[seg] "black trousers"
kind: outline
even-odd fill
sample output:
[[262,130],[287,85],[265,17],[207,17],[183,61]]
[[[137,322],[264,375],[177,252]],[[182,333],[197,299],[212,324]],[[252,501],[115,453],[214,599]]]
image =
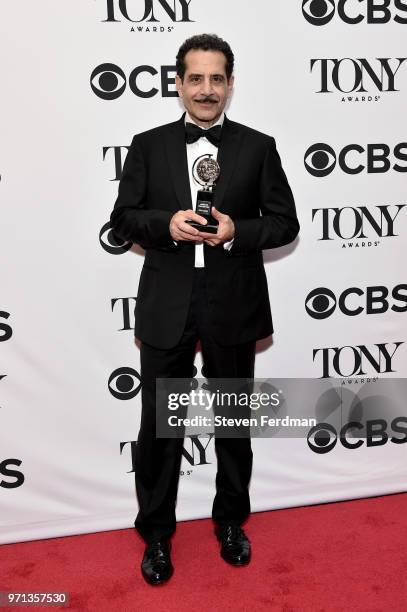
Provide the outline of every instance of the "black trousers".
[[[176,525],[175,509],[182,452],[184,439],[156,438],[155,404],[156,378],[192,378],[196,346],[200,339],[205,378],[254,378],[255,341],[234,346],[223,347],[217,344],[210,334],[205,278],[205,268],[195,268],[194,283],[186,325],[179,343],[171,349],[159,349],[142,342],[141,351],[142,413],[135,458],[135,475],[139,510],[134,526],[147,543],[169,538],[173,535]],[[216,493],[213,504],[212,517],[217,524],[232,522],[240,525],[250,513],[250,501],[248,488],[252,469],[252,452],[250,438],[217,438],[215,433],[215,450],[217,458]],[[237,308],[239,304],[231,304],[230,308]]]

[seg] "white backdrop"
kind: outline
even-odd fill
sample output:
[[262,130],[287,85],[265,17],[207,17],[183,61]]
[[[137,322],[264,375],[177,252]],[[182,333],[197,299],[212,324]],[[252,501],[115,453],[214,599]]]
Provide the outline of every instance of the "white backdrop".
[[[285,248],[264,252],[275,329],[274,340],[259,342],[256,364],[257,377],[311,377],[352,375],[356,356],[362,352],[361,368],[355,371],[382,377],[407,376],[405,274],[407,135],[404,128],[407,97],[407,67],[405,41],[407,11],[390,2],[383,12],[373,10],[379,1],[341,2],[346,14],[334,10],[338,2],[215,0],[156,0],[28,1],[3,3],[1,24],[2,68],[0,175],[1,212],[0,387],[0,542],[4,543],[132,526],[137,510],[132,462],[140,415],[139,352],[133,336],[133,312],[143,255],[141,248],[113,245],[106,225],[118,191],[115,151],[124,155],[134,133],[177,119],[182,111],[178,98],[163,96],[159,67],[174,66],[177,49],[190,34],[213,31],[230,42],[236,58],[235,91],[227,111],[228,117],[274,136],[296,200],[301,229],[299,240]],[[306,440],[253,440],[254,464],[251,493],[253,511],[345,499],[406,490],[406,445],[392,443],[349,450],[338,443],[329,453],[313,453]],[[186,442],[177,508],[178,520],[210,516],[216,465],[212,440],[203,455],[189,438]],[[318,320],[304,308],[310,292],[321,287],[334,293],[335,312]],[[370,286],[389,290],[387,312],[368,313]],[[129,87],[129,75],[139,66],[150,66],[134,80],[140,91],[159,90],[150,97],[141,97]],[[389,146],[388,162],[371,161],[380,144]],[[363,308],[358,315],[348,315],[338,297],[347,289],[357,287],[343,302],[348,309]],[[325,311],[326,293],[307,305]],[[364,92],[351,91],[361,73]],[[313,155],[309,148],[320,142],[320,152]],[[201,357],[198,352],[195,363],[200,372]],[[151,23],[151,6],[157,21]]]

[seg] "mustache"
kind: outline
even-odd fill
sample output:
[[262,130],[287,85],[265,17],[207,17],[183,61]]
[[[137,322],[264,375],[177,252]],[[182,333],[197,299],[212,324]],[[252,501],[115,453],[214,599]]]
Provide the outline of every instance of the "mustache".
[[208,97],[204,97],[199,99],[194,100],[197,102],[201,102],[216,103],[218,102],[218,99],[214,97],[210,96],[206,96]]

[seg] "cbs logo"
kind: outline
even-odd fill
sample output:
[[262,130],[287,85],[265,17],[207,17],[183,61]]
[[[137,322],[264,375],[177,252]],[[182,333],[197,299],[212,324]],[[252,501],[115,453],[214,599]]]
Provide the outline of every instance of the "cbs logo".
[[[390,147],[386,144],[380,143],[369,144],[365,147],[357,144],[350,144],[341,149],[337,156],[333,148],[325,143],[316,143],[308,148],[304,156],[304,164],[307,171],[314,177],[324,177],[329,175],[335,168],[337,164],[344,173],[352,175],[361,174],[364,170],[368,173],[384,173],[392,169],[398,172],[407,172],[407,165],[403,165],[390,161],[389,157],[391,153]],[[394,158],[399,161],[407,162],[407,142],[396,144],[393,151]],[[351,166],[351,158],[354,160],[356,156],[360,156],[361,163],[354,162]]]
[[407,417],[402,416],[394,418],[391,422],[390,426],[391,432],[403,434],[403,437],[390,437],[387,432],[388,424],[386,420],[380,418],[376,419],[367,420],[365,425],[357,421],[346,422],[341,428],[338,435],[337,431],[331,424],[322,422],[312,427],[307,436],[307,443],[310,450],[317,454],[325,454],[331,451],[336,445],[339,439],[342,446],[348,450],[353,450],[362,446],[366,440],[366,447],[382,446],[389,441],[396,444],[402,444],[407,442]]
[[[367,287],[365,291],[357,287],[352,287],[345,290],[340,294],[338,299],[330,289],[323,287],[316,288],[309,293],[305,301],[305,308],[308,314],[314,319],[321,320],[327,318],[333,314],[337,306],[342,313],[348,316],[355,316],[360,314],[365,310],[366,314],[382,314],[388,311],[389,307],[394,312],[407,312],[407,284],[399,284],[392,289],[391,296],[395,302],[401,302],[401,304],[395,304],[389,305],[389,289],[384,286],[375,286]],[[360,304],[355,296],[359,297],[363,297],[363,306]],[[349,302],[353,302],[352,306]]]
[[[407,17],[397,13],[407,14],[407,3],[403,0],[358,0],[359,5],[361,4],[363,8],[363,12],[359,12],[355,7],[355,2],[347,0],[339,0],[336,4],[334,0],[303,0],[302,5],[302,10],[304,18],[313,25],[320,26],[326,25],[333,19],[336,9],[340,19],[344,22],[350,25],[354,25],[366,20],[367,24],[383,24],[387,23],[393,19],[397,23],[403,24],[407,23]],[[397,12],[393,17],[393,11],[389,8],[393,4]]]
[[128,400],[133,398],[140,392],[141,386],[141,376],[134,368],[126,367],[120,367],[112,372],[108,380],[108,388],[113,397],[120,400]]
[[[127,79],[123,70],[118,66],[112,63],[103,63],[95,68],[92,72],[90,79],[91,88],[95,95],[104,100],[114,100],[120,97],[124,92],[127,85],[136,96],[142,98],[150,98],[157,95],[160,90],[163,97],[178,97],[176,89],[170,89],[171,86],[175,87],[175,80],[176,66],[161,66],[158,70],[151,66],[147,65],[142,65],[137,67],[132,70]],[[154,86],[154,83],[158,84],[161,90]]]
[[126,241],[119,238],[114,232],[109,221],[102,226],[102,227],[99,233],[99,242],[103,249],[110,254],[119,255],[124,253],[131,249],[133,243],[130,241]]

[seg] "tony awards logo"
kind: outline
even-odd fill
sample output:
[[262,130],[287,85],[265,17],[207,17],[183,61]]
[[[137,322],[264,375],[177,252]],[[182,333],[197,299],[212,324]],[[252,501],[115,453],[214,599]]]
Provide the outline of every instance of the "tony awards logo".
[[218,163],[212,156],[212,154],[204,154],[196,159],[193,165],[192,172],[195,181],[203,187],[203,189],[198,190],[195,212],[207,220],[206,226],[190,219],[186,221],[199,230],[209,233],[217,233],[218,221],[211,216],[211,209],[213,201],[215,185],[220,173],[220,168]]

